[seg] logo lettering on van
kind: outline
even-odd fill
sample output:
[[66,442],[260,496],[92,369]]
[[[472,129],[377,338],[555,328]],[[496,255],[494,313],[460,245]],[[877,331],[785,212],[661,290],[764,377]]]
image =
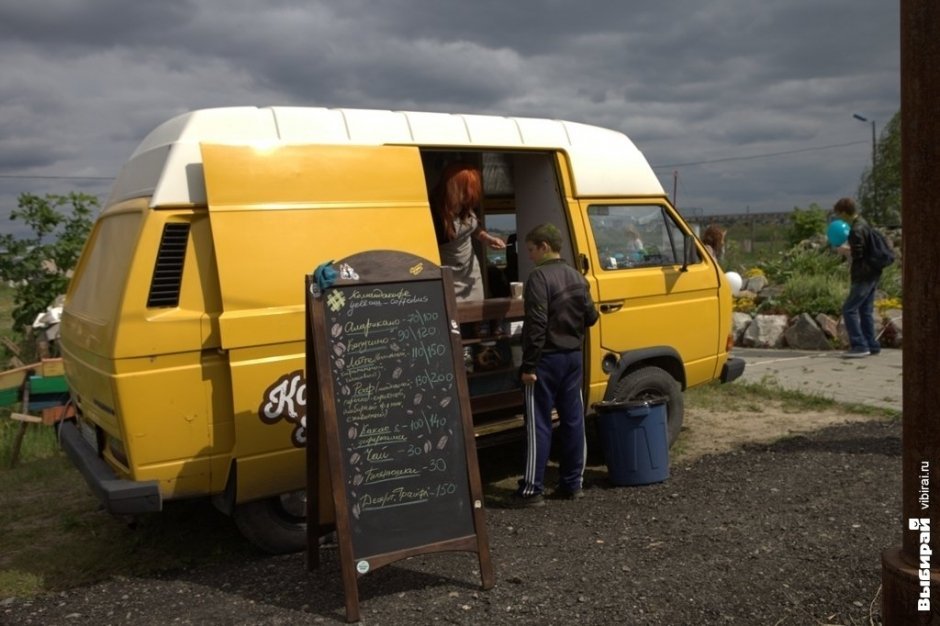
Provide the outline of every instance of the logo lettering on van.
[[306,386],[302,370],[297,370],[281,377],[265,390],[261,406],[258,411],[259,418],[266,424],[274,424],[283,419],[293,424],[294,428],[291,434],[291,440],[294,446],[302,448],[306,443]]

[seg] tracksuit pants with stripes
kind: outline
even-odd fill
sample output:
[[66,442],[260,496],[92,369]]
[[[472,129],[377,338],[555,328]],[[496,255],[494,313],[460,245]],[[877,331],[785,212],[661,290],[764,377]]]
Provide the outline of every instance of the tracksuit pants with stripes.
[[557,429],[559,457],[559,488],[571,492],[581,489],[586,455],[586,446],[582,384],[582,351],[543,353],[536,370],[536,383],[524,386],[526,455],[523,478],[519,482],[519,492],[523,497],[543,493],[545,470],[552,442],[552,408],[557,411],[560,422]]

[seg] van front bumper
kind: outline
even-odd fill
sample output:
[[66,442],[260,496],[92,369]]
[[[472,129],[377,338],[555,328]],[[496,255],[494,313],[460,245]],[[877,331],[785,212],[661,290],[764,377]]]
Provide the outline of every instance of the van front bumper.
[[720,380],[723,383],[731,382],[743,375],[745,368],[745,363],[744,359],[737,357],[729,357],[724,365],[722,369]]
[[61,445],[74,465],[80,472],[95,495],[102,503],[108,512],[114,515],[132,515],[144,513],[158,512],[162,510],[162,501],[157,481],[144,481],[138,482],[118,478],[111,468],[98,456],[93,448],[81,435],[73,421],[63,421],[58,428]]

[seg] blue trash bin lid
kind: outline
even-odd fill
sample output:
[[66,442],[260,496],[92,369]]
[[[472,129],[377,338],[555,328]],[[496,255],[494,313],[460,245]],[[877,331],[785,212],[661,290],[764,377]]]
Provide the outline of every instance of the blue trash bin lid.
[[605,400],[591,405],[598,413],[611,412],[620,412],[652,407],[667,403],[666,397],[655,397],[643,400]]

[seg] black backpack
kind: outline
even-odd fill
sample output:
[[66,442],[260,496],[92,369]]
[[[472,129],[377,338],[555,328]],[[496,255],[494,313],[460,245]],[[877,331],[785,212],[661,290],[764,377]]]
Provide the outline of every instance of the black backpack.
[[895,256],[893,251],[891,245],[880,231],[875,228],[871,227],[868,230],[868,235],[866,243],[866,261],[869,266],[875,269],[881,270],[891,265],[895,260]]

